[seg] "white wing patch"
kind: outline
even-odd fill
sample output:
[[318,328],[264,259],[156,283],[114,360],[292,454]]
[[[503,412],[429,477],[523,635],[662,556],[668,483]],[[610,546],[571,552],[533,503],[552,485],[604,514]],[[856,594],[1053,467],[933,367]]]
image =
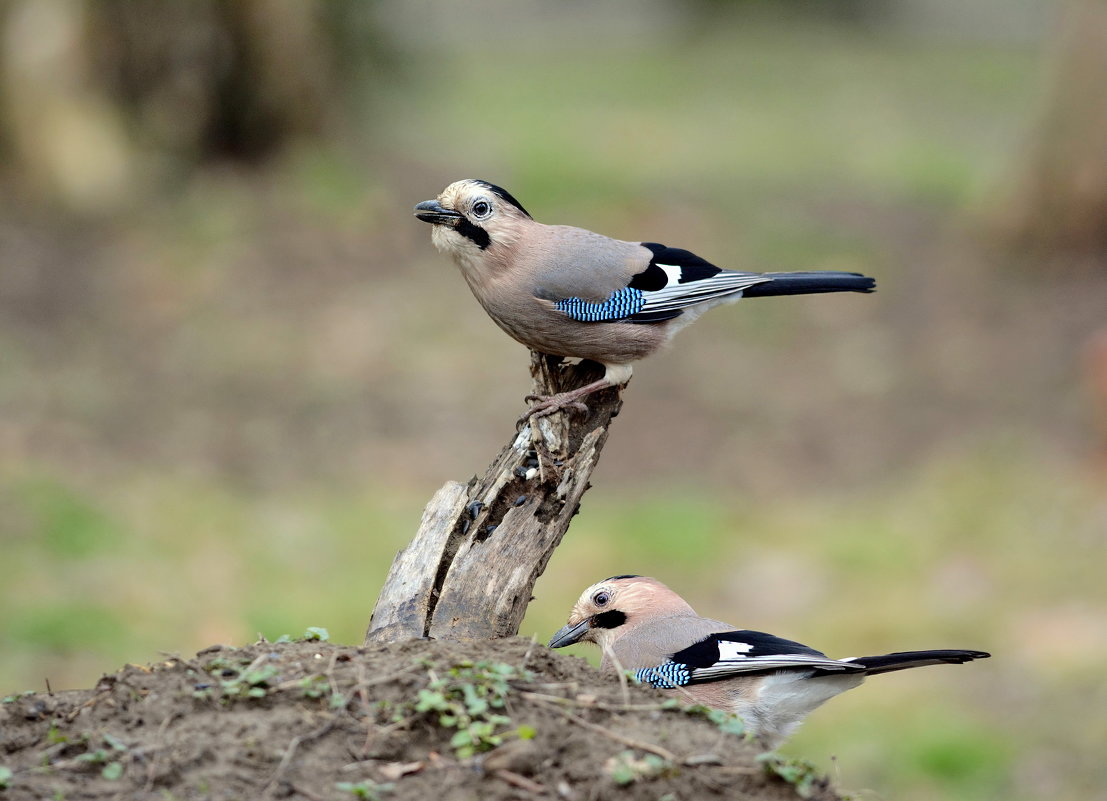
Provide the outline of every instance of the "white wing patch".
[[677,285],[683,275],[683,271],[681,267],[673,265],[657,264],[665,273],[667,278],[665,288]]
[[746,659],[749,651],[755,647],[750,643],[721,640],[718,643],[720,657],[720,661],[724,661],[734,659]]

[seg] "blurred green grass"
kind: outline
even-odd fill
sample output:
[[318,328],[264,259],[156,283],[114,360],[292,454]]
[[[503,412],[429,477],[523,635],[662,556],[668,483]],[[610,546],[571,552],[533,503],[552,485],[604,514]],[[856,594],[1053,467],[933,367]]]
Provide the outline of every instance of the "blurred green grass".
[[481,48],[463,48],[420,59],[411,83],[398,82],[397,107],[382,123],[432,164],[493,163],[512,166],[511,185],[519,197],[543,197],[588,221],[619,213],[638,192],[652,204],[693,192],[746,214],[757,211],[769,196],[797,192],[807,195],[862,193],[953,206],[966,202],[1003,168],[1029,114],[1037,80],[1035,54],[1027,48],[948,43],[791,21],[785,26],[749,20],[664,42],[671,59],[645,43],[616,42],[600,52],[536,46],[490,80],[487,55]]
[[[107,258],[137,275],[107,308],[121,317],[91,321],[78,315],[94,291],[40,325],[63,343],[57,350],[0,326],[0,403],[23,413],[6,416],[2,432],[57,428],[61,448],[14,447],[0,462],[0,692],[89,685],[122,662],[156,660],[159,654],[272,637],[322,624],[340,642],[359,642],[392,555],[410,539],[423,504],[441,481],[482,469],[499,444],[518,397],[486,397],[498,376],[463,379],[520,354],[476,312],[457,313],[458,280],[440,290],[429,277],[443,274],[422,230],[408,235],[410,205],[465,174],[507,184],[540,217],[629,237],[655,231],[656,238],[769,270],[836,267],[881,272],[877,303],[926,314],[939,307],[916,299],[921,263],[897,263],[884,236],[908,220],[929,238],[981,201],[1014,152],[1035,97],[1038,55],[1027,48],[920,40],[795,22],[723,24],[693,37],[607,48],[499,43],[493,65],[485,47],[427,50],[373,87],[370,155],[344,147],[303,145],[271,168],[258,184],[230,171],[208,172],[124,225]],[[630,478],[613,470],[597,473],[596,485],[537,587],[522,633],[544,640],[562,623],[578,592],[600,577],[628,571],[658,575],[705,614],[812,643],[836,656],[925,647],[972,647],[994,651],[995,659],[880,678],[818,711],[786,750],[813,759],[863,797],[1080,800],[1103,795],[1107,590],[1101,578],[1107,525],[1102,489],[1089,484],[1084,464],[1024,420],[1000,414],[1021,402],[1040,404],[1040,420],[1079,417],[1069,374],[1036,393],[1005,385],[981,368],[971,329],[927,320],[928,338],[909,328],[905,335],[867,309],[843,321],[816,306],[743,305],[739,313],[712,315],[676,345],[690,356],[666,362],[664,356],[635,379],[604,465],[638,466]],[[918,441],[943,433],[934,447],[903,450],[892,469],[869,468],[840,481],[841,441],[812,438],[826,408],[863,407],[854,425],[875,441],[919,427]],[[972,426],[949,412],[928,363],[961,356],[971,387],[950,380],[954,393],[1002,399]],[[682,449],[641,443],[635,415],[679,409],[690,430]],[[709,458],[756,462],[755,473],[723,472],[708,458],[706,441],[692,439],[693,416],[731,452]],[[809,385],[784,377],[831,363],[814,396]],[[169,375],[163,409],[140,394],[158,376]],[[721,374],[720,352],[757,380],[781,380],[748,388],[746,374]],[[1019,360],[1046,337],[1018,338]],[[505,369],[524,391],[519,357]],[[779,477],[802,461],[808,480]],[[149,371],[119,372],[108,356]],[[836,350],[819,359],[821,340],[836,338]],[[1041,324],[1062,329],[1067,308]],[[827,448],[830,468],[807,457]],[[337,299],[319,288],[345,282]]]

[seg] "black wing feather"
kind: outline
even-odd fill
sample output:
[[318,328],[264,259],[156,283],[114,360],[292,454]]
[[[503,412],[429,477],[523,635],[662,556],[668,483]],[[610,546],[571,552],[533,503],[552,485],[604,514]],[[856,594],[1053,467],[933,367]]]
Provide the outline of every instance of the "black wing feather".
[[694,668],[705,668],[716,664],[721,658],[719,643],[725,641],[750,645],[749,649],[743,652],[746,657],[789,655],[796,654],[823,657],[827,655],[805,645],[762,632],[747,630],[734,631],[712,634],[700,641],[672,655],[672,661],[686,664]]
[[640,243],[652,252],[651,265],[663,264],[682,268],[683,273],[680,283],[685,283],[710,277],[719,273],[721,269],[693,253],[685,249],[669,247],[659,243],[649,242]]

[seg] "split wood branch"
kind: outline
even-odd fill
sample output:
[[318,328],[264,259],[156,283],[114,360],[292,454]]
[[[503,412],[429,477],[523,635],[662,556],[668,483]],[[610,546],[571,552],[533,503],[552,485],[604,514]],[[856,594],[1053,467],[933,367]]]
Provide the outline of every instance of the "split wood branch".
[[[483,474],[466,485],[451,481],[437,491],[426,507],[416,537],[396,556],[375,607],[366,636],[366,644],[426,637],[455,640],[500,638],[517,634],[535,584],[576,513],[608,435],[610,423],[622,406],[618,388],[612,388],[589,395],[586,411],[564,411],[524,424]],[[602,376],[602,367],[590,362],[566,366],[559,358],[531,353],[531,368],[534,395],[550,395],[584,386]]]

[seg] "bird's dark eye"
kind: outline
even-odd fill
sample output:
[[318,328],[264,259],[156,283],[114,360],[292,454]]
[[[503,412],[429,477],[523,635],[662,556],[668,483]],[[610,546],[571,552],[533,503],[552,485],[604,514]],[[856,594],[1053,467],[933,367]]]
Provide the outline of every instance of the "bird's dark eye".
[[605,591],[601,591],[596,594],[593,599],[594,603],[598,606],[605,606],[610,600],[609,594]]
[[474,217],[482,219],[490,215],[492,208],[490,202],[483,200],[479,200],[472,205],[472,213]]

